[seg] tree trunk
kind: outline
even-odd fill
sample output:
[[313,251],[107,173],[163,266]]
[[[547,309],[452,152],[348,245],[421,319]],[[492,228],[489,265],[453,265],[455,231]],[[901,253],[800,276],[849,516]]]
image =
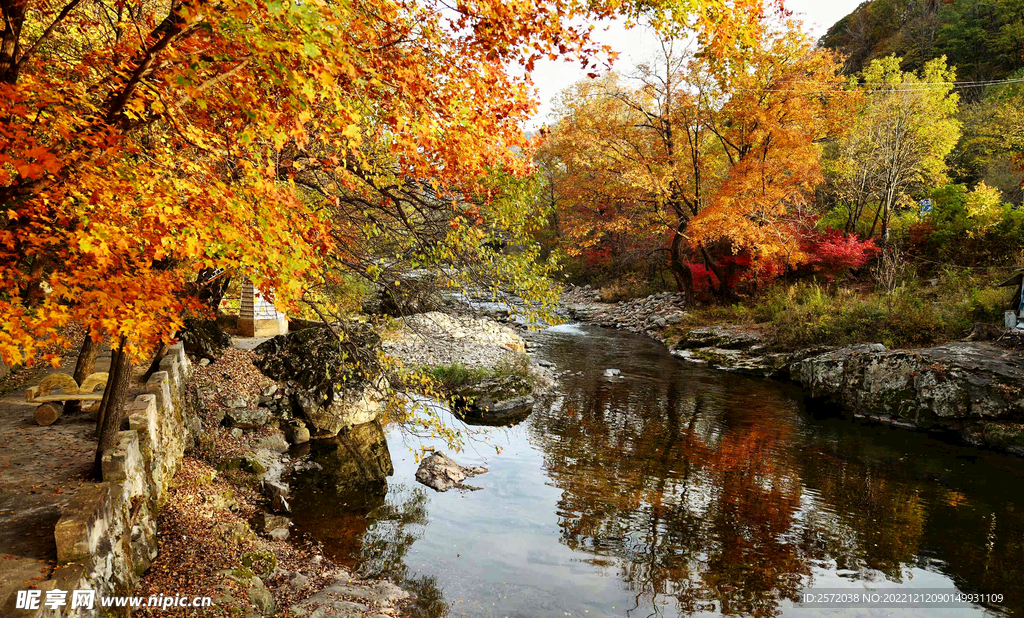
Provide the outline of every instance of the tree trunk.
[[871,228],[867,237],[868,239],[873,238],[875,230],[879,220],[882,210],[882,203],[881,200],[877,208],[875,217],[872,224]]
[[[684,301],[687,306],[692,306],[694,299],[693,278],[691,269],[682,263],[680,252],[682,241],[681,229],[679,229],[673,238],[671,245],[669,257],[669,266],[677,282],[677,284],[684,292],[685,296]],[[681,221],[678,227],[680,228],[684,225]]]
[[94,473],[96,478],[102,480],[102,459],[104,452],[116,445],[125,415],[124,405],[128,392],[129,384],[133,368],[133,364],[125,349],[126,339],[122,336],[116,355],[116,368],[112,369],[101,406],[98,423],[99,437],[94,466]]
[[[75,380],[80,386],[84,383],[85,379],[95,371],[95,364],[101,342],[94,342],[88,334],[87,334],[80,349],[73,376]],[[68,401],[65,405],[65,413],[70,414],[78,413],[81,409],[82,402],[78,401]]]
[[709,270],[711,270],[719,281],[718,291],[720,297],[732,297],[732,290],[729,288],[727,275],[722,270],[719,264],[715,262],[709,252],[702,243],[700,249],[706,265]]
[[29,271],[29,279],[26,288],[25,294],[26,304],[30,307],[36,307],[44,300],[45,296],[42,285],[45,273],[45,267],[48,259],[38,254],[34,259]]
[[168,352],[170,345],[166,343],[159,344],[154,352],[153,358],[149,367],[143,377],[143,381],[148,381],[153,374],[159,370],[159,366],[161,361]]
[[41,426],[47,426],[53,424],[63,413],[65,406],[58,402],[53,402],[40,405],[36,410],[34,416],[36,423]]
[[119,364],[121,359],[121,355],[117,349],[112,349],[111,354],[111,361],[108,373],[108,380],[103,392],[103,395],[96,415],[97,425],[95,433],[97,437],[100,435],[109,398],[112,391],[113,379],[117,373]]

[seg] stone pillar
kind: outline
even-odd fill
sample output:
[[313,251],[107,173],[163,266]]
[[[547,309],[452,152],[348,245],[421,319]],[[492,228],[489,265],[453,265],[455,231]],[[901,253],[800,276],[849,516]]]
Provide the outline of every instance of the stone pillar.
[[273,302],[264,297],[253,285],[251,281],[247,279],[242,284],[238,331],[240,335],[247,337],[270,337],[288,333],[288,320],[286,315],[278,311]]

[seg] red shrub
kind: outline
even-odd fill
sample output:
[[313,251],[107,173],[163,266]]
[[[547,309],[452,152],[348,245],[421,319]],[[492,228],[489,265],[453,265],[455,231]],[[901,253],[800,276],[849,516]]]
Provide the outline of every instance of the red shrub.
[[822,232],[816,232],[805,235],[802,241],[802,249],[811,256],[806,264],[830,277],[864,266],[879,250],[873,239],[861,240],[857,234],[845,235],[841,231],[830,228]]

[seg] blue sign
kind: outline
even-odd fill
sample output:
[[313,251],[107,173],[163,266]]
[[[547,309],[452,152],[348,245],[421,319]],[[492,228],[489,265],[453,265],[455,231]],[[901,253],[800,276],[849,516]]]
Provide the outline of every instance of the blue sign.
[[923,214],[931,212],[933,207],[933,201],[929,198],[920,200],[920,213]]

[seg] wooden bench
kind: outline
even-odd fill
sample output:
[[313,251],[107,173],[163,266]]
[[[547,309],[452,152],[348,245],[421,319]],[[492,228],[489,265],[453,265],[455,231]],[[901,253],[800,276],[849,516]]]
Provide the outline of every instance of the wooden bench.
[[[83,401],[98,402],[102,400],[104,391],[94,392],[97,387],[105,388],[108,378],[108,372],[92,373],[84,380],[81,386],[77,383],[71,375],[63,373],[55,373],[48,375],[36,386],[26,389],[26,401],[30,403],[40,403],[35,412],[35,420],[37,424],[45,426],[54,423],[62,414],[65,401]],[[53,390],[59,388],[61,392],[52,394]]]

